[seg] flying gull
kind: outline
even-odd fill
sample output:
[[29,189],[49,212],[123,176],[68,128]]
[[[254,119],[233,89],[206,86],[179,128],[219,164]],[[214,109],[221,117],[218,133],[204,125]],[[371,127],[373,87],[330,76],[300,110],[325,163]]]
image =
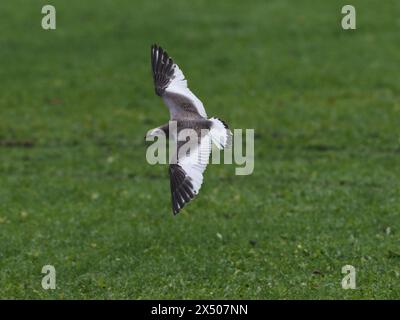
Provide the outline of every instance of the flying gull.
[[[211,151],[212,142],[220,149],[230,146],[232,134],[225,122],[217,118],[213,118],[207,119],[207,115],[202,103],[191,91],[188,87],[187,82],[181,70],[161,47],[154,45],[151,48],[151,61],[153,77],[155,88],[155,93],[162,98],[169,110],[170,114],[170,121],[176,121],[177,135],[184,129],[191,129],[196,132],[198,138],[190,153],[184,152],[180,152],[185,142],[178,139],[171,133],[171,138],[175,141],[177,148],[175,153],[176,163],[170,163],[169,168],[170,185],[172,200],[172,208],[175,215],[189,202],[197,195],[201,187],[203,180],[203,172],[205,171]],[[169,135],[169,123],[149,131],[148,136],[156,136],[162,132],[168,137]]]

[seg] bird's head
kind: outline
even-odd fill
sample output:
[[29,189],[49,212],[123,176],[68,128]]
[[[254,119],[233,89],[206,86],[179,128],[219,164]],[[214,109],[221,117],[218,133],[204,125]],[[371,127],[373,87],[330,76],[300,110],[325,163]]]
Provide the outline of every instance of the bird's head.
[[163,130],[159,128],[154,128],[156,129],[152,129],[147,132],[144,138],[145,138],[146,141],[153,141],[154,139],[154,137],[165,136],[165,134]]

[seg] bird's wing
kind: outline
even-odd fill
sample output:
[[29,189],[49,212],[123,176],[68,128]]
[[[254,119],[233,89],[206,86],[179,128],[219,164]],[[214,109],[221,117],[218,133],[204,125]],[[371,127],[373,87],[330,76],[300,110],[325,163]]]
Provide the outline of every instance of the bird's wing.
[[208,134],[201,137],[200,142],[194,150],[190,150],[189,154],[180,152],[179,151],[182,144],[178,145],[177,152],[178,150],[178,158],[176,164],[170,164],[169,169],[172,203],[173,212],[176,214],[189,202],[197,195],[201,187],[203,180],[203,173],[206,169],[211,151],[211,138]]
[[162,97],[170,111],[171,120],[183,119],[187,118],[192,119],[208,118],[202,103],[190,90],[187,85],[187,82],[182,72],[169,56],[167,52],[157,45],[153,45],[151,48],[151,60],[154,84],[156,94]]

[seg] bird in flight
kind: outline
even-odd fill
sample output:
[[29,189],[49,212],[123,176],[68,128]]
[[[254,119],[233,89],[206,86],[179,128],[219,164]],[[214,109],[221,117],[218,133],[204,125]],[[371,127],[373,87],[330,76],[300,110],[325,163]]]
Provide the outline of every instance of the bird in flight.
[[[149,131],[147,137],[157,136],[161,133],[171,137],[176,143],[176,148],[174,158],[177,160],[169,164],[169,173],[173,213],[175,215],[189,202],[197,195],[201,187],[203,180],[203,173],[206,169],[211,151],[212,143],[216,145],[219,150],[231,146],[232,134],[225,122],[217,118],[208,118],[202,102],[189,89],[183,73],[178,66],[160,46],[154,45],[151,48],[151,63],[156,95],[161,97],[168,108],[170,113],[170,122]],[[189,154],[182,149],[186,141],[180,141],[177,137],[181,131],[189,128],[197,134],[197,138]],[[172,120],[176,123],[176,134],[169,132],[169,125]]]

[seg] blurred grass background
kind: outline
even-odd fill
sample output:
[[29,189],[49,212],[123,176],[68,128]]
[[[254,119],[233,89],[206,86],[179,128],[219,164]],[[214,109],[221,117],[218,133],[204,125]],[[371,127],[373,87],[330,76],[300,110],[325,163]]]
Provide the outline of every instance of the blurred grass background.
[[[399,56],[400,2],[393,1],[352,0],[357,12],[357,31],[344,31],[341,27],[341,8],[347,1],[276,0],[242,1],[37,1],[7,0],[0,3],[0,298],[100,299],[199,298],[295,299],[400,298],[399,163],[399,123],[400,107]],[[155,96],[150,72],[149,49],[152,42],[162,45],[182,68],[194,93],[203,101],[209,115],[221,117],[233,128],[255,128],[255,170],[252,176],[235,176],[233,165],[210,165],[205,174],[205,183],[198,198],[174,218],[171,211],[167,166],[151,166],[145,162],[146,145],[142,139],[147,130],[166,122],[170,115],[161,100]],[[57,12],[57,30],[47,32],[41,28],[41,7],[46,4],[55,5]],[[57,272],[57,290],[44,291],[41,286],[41,269],[44,264],[54,265]],[[357,290],[343,290],[341,268],[348,263],[357,269]]]

